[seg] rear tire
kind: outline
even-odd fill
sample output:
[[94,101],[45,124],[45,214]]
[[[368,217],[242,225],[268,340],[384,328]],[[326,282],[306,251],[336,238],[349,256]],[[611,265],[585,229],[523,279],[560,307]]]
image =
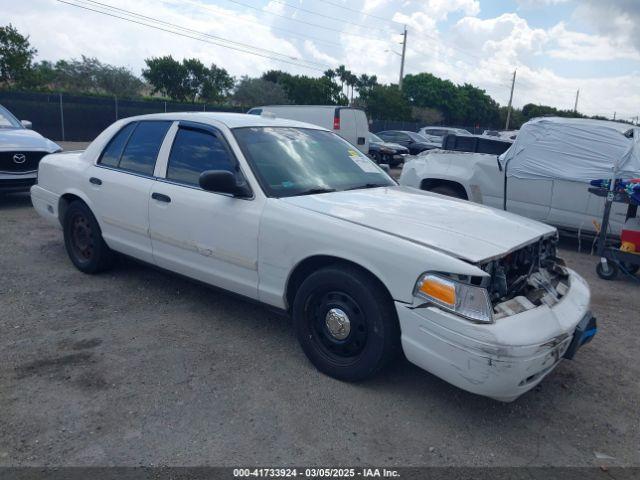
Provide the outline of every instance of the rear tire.
[[293,305],[293,319],[297,337],[307,357],[318,370],[332,377],[346,381],[359,381],[372,377],[392,360],[400,349],[400,329],[393,301],[382,285],[369,274],[353,266],[333,265],[314,272],[299,286]]
[[461,199],[465,198],[455,189],[451,187],[444,185],[439,185],[428,189],[429,191],[443,195]]
[[87,205],[80,201],[75,201],[68,206],[63,221],[65,247],[72,262],[81,272],[92,274],[107,270],[113,265],[115,258],[114,252],[104,242],[98,222]]

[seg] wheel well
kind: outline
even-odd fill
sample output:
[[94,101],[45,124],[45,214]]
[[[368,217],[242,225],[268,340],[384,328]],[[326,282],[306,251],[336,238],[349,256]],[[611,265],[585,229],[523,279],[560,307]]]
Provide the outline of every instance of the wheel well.
[[443,186],[448,187],[456,191],[463,199],[468,200],[468,196],[466,191],[464,187],[459,183],[454,181],[439,179],[423,179],[419,187],[423,190],[430,190],[434,188],[439,186]]
[[59,200],[58,207],[58,219],[62,226],[66,212],[66,211],[69,206],[72,202],[79,201],[84,202],[79,196],[72,194],[68,193],[61,196]]
[[377,276],[367,269],[354,262],[338,257],[323,255],[318,255],[307,258],[299,263],[294,269],[289,277],[286,288],[286,306],[288,311],[290,311],[294,301],[297,291],[307,277],[319,269],[330,266],[341,265],[354,267],[360,270],[369,276],[375,281],[379,283],[387,294],[391,302],[393,298],[385,285]]

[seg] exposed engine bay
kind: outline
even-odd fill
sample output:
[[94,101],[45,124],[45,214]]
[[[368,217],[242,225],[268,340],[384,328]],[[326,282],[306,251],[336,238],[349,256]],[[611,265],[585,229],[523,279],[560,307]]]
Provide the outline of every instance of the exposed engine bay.
[[544,304],[550,306],[555,304],[569,291],[569,275],[563,260],[557,257],[556,248],[557,238],[547,238],[528,245],[508,254],[503,257],[481,265],[482,269],[489,274],[491,278],[486,286],[494,309],[494,318],[499,318],[523,312]]

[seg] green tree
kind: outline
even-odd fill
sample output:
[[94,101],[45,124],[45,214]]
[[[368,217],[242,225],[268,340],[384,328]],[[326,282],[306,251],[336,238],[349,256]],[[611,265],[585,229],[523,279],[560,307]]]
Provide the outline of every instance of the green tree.
[[200,97],[209,102],[218,103],[225,99],[229,95],[235,84],[234,77],[230,76],[226,69],[219,67],[214,64],[211,64],[207,71],[207,75],[203,83]]
[[411,120],[411,106],[401,91],[394,85],[374,85],[366,95],[360,95],[359,104],[365,107],[368,114],[371,119],[399,120]]
[[73,59],[69,60],[60,60],[54,64],[45,60],[34,65],[33,76],[39,88],[68,91],[77,93],[106,94],[127,97],[139,95],[144,85],[142,81],[126,68],[101,63],[98,59],[82,56],[80,60]]
[[338,85],[325,75],[318,78],[301,75],[292,75],[286,72],[275,70],[271,70],[262,75],[262,79],[268,81],[279,84],[284,90],[291,103],[300,105],[321,104],[329,105],[334,104],[342,104],[346,103],[346,98],[341,93],[339,84]]
[[366,74],[361,74],[356,81],[355,88],[359,95],[366,97],[370,93],[374,86],[378,85],[377,78],[375,74],[370,76]]
[[174,59],[171,55],[161,57],[145,59],[147,68],[142,70],[142,77],[153,87],[153,93],[160,93],[162,96],[178,100],[185,100],[189,93],[185,88],[185,83],[187,76],[187,71],[183,64]]
[[10,24],[4,27],[0,27],[0,85],[9,86],[16,85],[20,86],[29,84],[32,77],[32,61],[38,50],[31,47],[28,36],[21,35],[18,30]]
[[200,100],[218,102],[228,95],[234,84],[234,80],[225,69],[212,64],[209,68],[197,59],[185,59],[180,63],[170,55],[162,57],[145,59],[147,67],[142,73],[143,77],[152,85],[154,94],[158,92],[167,97],[181,101],[189,100],[193,102]]
[[259,78],[250,78],[246,76],[241,78],[236,87],[232,98],[235,104],[248,107],[252,107],[262,105],[286,104],[290,103],[285,91],[281,85],[276,83]]

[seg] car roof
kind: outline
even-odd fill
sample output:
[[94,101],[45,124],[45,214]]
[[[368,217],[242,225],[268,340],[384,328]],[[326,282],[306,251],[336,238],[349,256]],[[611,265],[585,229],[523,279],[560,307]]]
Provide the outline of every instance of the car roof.
[[173,112],[169,113],[162,113],[142,115],[126,118],[131,121],[136,120],[181,120],[197,122],[214,125],[221,123],[231,129],[245,127],[294,127],[327,130],[316,125],[282,118],[241,113],[217,112]]

